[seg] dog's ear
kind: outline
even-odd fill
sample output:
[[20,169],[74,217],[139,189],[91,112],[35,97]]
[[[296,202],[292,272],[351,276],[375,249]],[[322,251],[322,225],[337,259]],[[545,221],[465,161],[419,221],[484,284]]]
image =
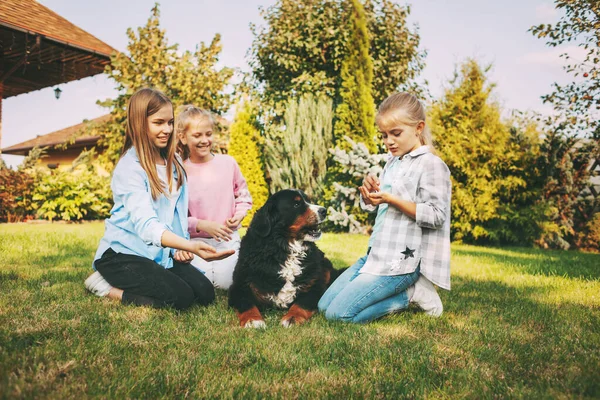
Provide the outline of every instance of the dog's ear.
[[264,237],[268,236],[271,231],[272,225],[273,224],[271,212],[271,202],[269,199],[255,214],[252,220],[251,226],[256,232],[259,236]]

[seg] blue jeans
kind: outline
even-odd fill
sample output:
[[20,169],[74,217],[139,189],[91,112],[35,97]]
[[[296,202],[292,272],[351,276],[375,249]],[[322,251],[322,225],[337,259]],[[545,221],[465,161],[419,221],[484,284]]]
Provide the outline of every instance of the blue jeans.
[[409,301],[406,290],[418,280],[420,268],[409,274],[390,276],[373,275],[366,273],[360,274],[360,270],[368,259],[366,254],[335,280],[319,301],[318,306],[319,310],[325,313],[325,317],[329,320],[339,320],[357,323],[365,323],[408,307]]

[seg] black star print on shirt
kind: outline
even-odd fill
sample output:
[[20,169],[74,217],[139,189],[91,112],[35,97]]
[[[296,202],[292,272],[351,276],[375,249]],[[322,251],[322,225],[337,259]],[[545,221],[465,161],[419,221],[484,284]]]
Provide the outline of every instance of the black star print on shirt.
[[406,246],[406,250],[402,252],[401,253],[405,255],[405,260],[409,258],[410,257],[414,258],[414,254],[415,250],[414,249],[410,249],[407,247]]

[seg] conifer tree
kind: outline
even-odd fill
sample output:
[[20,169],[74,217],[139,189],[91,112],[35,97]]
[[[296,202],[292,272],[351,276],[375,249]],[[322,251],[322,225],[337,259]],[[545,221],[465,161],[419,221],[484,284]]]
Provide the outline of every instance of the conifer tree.
[[493,232],[488,229],[488,223],[498,217],[499,195],[509,185],[518,186],[521,182],[515,179],[503,180],[502,169],[510,153],[510,130],[501,120],[499,106],[490,99],[493,86],[487,82],[486,73],[489,69],[482,69],[475,60],[467,60],[460,68],[460,73],[456,73],[450,87],[439,102],[430,109],[432,131],[440,155],[450,169],[453,186],[452,203],[452,233],[455,240],[470,241],[494,241]]
[[293,99],[288,102],[285,110],[284,119],[282,124],[271,125],[267,131],[267,138],[265,148],[265,156],[267,171],[271,180],[270,185],[272,192],[288,188],[295,188],[303,190],[311,198],[319,198],[323,192],[322,186],[327,170],[328,149],[332,146],[332,101],[324,97],[315,98],[311,95],[305,95],[297,100]]
[[365,11],[359,0],[352,0],[350,9],[351,15],[349,23],[350,37],[348,44],[347,55],[342,64],[341,71],[342,84],[340,91],[340,103],[337,107],[335,113],[336,120],[334,130],[335,144],[342,149],[349,149],[349,143],[342,138],[347,135],[352,141],[365,143],[369,151],[373,152],[377,150],[375,138],[375,106],[372,95],[373,69],[373,63],[369,51],[369,36]]
[[268,187],[265,180],[263,164],[260,146],[261,140],[259,132],[256,126],[255,118],[250,103],[246,101],[237,112],[230,128],[230,134],[229,155],[235,158],[247,183],[249,191],[252,197],[253,206],[244,220],[243,225],[248,226],[254,214],[266,201],[268,197]]

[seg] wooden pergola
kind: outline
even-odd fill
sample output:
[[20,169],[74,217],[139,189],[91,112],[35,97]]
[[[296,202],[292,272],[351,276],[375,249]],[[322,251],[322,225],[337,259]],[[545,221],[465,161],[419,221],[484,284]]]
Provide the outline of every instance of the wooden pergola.
[[2,100],[14,96],[99,74],[103,72],[106,65],[110,63],[110,56],[116,50],[34,0],[0,0],[0,145],[2,136],[1,124],[2,120]]

